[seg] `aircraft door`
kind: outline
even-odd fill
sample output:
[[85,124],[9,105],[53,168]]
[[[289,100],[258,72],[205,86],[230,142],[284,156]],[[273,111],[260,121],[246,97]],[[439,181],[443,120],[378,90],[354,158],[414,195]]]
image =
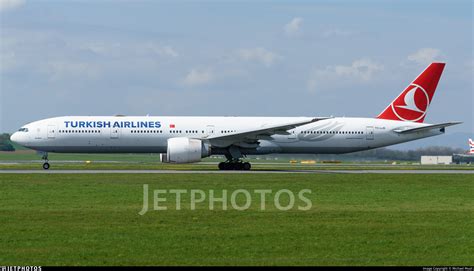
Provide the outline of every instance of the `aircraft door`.
[[366,140],[374,140],[374,127],[372,126],[367,126],[366,129]]
[[120,135],[120,129],[118,128],[110,128],[110,138],[113,139],[119,139]]
[[295,139],[297,138],[296,131],[294,130],[290,130],[292,131],[287,131],[289,132],[288,139]]
[[213,135],[215,131],[215,126],[213,125],[207,125],[204,137],[206,137],[206,138]]
[[56,131],[57,133],[56,129],[56,125],[48,125],[47,130],[47,138],[50,139],[54,139],[55,137]]

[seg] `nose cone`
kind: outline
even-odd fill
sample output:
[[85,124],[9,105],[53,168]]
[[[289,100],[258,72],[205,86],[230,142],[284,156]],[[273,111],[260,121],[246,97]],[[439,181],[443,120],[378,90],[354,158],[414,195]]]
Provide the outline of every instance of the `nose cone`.
[[25,133],[15,132],[10,138],[11,141],[20,145],[26,146],[28,142],[28,139]]
[[10,136],[10,141],[14,142],[15,143],[20,144],[19,140],[19,136],[20,137],[18,132],[15,132],[14,134]]

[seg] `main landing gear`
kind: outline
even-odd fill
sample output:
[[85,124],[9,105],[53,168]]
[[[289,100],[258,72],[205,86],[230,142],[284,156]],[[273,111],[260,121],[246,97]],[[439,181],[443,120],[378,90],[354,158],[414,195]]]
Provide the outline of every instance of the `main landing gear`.
[[243,162],[240,160],[234,160],[232,161],[220,162],[218,166],[220,170],[250,170],[251,168],[251,164],[248,162]]
[[250,170],[252,165],[248,162],[243,162],[241,159],[243,156],[239,148],[235,146],[230,146],[228,149],[228,153],[224,155],[228,158],[226,162],[220,162],[218,166],[220,170]]
[[44,170],[48,170],[50,168],[50,164],[47,162],[49,162],[48,157],[48,153],[44,153],[42,157],[42,160],[44,160],[44,162],[42,166]]

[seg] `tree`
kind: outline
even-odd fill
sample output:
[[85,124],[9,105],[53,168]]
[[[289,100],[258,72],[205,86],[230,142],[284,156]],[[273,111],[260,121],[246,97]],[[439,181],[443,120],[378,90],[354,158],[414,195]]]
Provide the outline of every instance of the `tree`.
[[6,133],[4,133],[0,135],[0,151],[15,151],[15,149],[11,143],[10,139],[10,135]]

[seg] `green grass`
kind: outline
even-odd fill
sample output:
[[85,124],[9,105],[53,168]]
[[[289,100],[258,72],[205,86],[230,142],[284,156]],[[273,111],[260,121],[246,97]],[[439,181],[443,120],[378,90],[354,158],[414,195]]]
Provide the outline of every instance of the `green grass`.
[[[474,265],[474,181],[469,175],[450,175],[304,174],[157,174],[98,174],[54,175],[32,174],[0,174],[0,264],[5,265],[152,265],[332,265]],[[311,189],[312,210],[303,212],[295,210],[284,212],[276,210],[269,197],[266,211],[259,210],[259,197],[253,195],[251,208],[245,211],[227,210],[209,210],[204,203],[198,204],[198,210],[189,210],[189,197],[183,197],[182,211],[174,210],[174,197],[168,196],[168,211],[150,211],[142,217],[137,213],[142,209],[142,184],[149,184],[150,189],[215,189],[219,195],[224,188],[230,193],[237,189],[271,189],[275,191],[286,188],[296,192],[302,189]]]

